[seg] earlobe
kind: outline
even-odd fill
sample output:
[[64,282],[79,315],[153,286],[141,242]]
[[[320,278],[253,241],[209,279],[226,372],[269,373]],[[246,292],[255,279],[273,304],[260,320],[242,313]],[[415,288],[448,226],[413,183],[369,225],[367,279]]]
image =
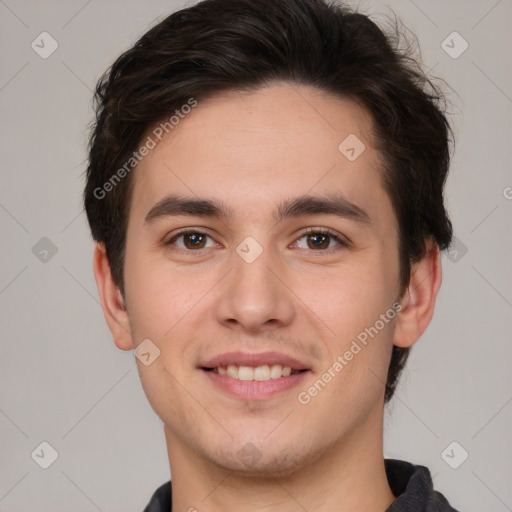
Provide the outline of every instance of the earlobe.
[[97,243],[95,248],[93,265],[94,273],[102,306],[106,321],[111,332],[116,346],[122,350],[131,350],[134,346],[131,335],[129,320],[125,303],[119,288],[112,277],[109,260],[103,243]]
[[412,346],[426,329],[432,318],[435,306],[436,297],[441,284],[442,274],[439,248],[435,242],[429,241],[426,245],[426,252],[423,258],[412,266],[410,282],[401,302],[402,308],[397,317],[394,339],[394,345],[405,348]]

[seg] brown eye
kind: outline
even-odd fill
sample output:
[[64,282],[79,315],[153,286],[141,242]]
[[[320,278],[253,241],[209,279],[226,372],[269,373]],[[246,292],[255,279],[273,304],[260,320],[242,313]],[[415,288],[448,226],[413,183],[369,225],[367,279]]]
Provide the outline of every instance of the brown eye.
[[339,250],[350,246],[350,244],[343,236],[329,230],[312,228],[305,232],[296,242],[296,246],[301,249],[312,250],[316,252],[330,252]]
[[329,247],[330,241],[331,236],[321,233],[316,233],[309,235],[307,235],[307,239],[308,247],[312,249],[325,249]]
[[206,239],[204,235],[197,233],[192,233],[183,235],[184,245],[189,249],[199,249],[204,247]]
[[181,249],[188,250],[199,250],[210,247],[215,244],[209,235],[196,231],[187,231],[178,234],[169,240],[165,245],[174,245]]

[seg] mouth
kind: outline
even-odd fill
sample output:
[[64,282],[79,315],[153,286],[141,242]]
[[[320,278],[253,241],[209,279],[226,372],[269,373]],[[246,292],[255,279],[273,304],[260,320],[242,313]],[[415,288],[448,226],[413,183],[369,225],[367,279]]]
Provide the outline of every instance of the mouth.
[[312,370],[304,363],[294,358],[279,353],[271,352],[256,354],[242,353],[238,352],[218,356],[200,365],[197,369],[213,384],[215,389],[244,400],[263,400],[299,385]]
[[309,371],[306,369],[297,370],[293,369],[289,366],[283,366],[280,364],[274,364],[270,365],[263,365],[255,367],[247,366],[227,365],[229,366],[218,366],[213,368],[205,367],[201,367],[202,370],[220,375],[226,375],[233,379],[244,381],[267,381],[287,377]]

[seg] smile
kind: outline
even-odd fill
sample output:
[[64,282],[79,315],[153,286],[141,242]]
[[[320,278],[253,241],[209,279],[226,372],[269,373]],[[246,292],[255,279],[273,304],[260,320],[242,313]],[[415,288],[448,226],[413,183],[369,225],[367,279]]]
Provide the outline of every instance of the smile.
[[253,380],[260,381],[266,381],[296,374],[307,370],[292,370],[292,368],[288,366],[283,366],[279,364],[274,364],[272,365],[263,365],[255,367],[231,365],[225,366],[220,366],[213,368],[202,368],[207,371],[211,371],[220,375],[227,375],[232,378],[245,381],[249,381]]
[[201,368],[202,372],[217,389],[232,396],[245,400],[261,400],[270,398],[277,394],[298,386],[304,379],[306,375],[311,370],[298,370],[292,371],[290,367],[283,367],[280,365],[266,365],[255,367],[229,365],[228,367],[205,368]]

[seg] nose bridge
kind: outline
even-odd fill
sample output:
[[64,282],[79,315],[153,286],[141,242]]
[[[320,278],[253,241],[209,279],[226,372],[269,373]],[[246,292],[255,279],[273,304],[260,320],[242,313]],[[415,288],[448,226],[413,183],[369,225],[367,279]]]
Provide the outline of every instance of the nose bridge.
[[237,249],[237,253],[233,258],[233,266],[232,276],[234,289],[243,291],[246,290],[263,297],[267,295],[274,295],[274,285],[276,284],[271,282],[272,278],[275,279],[270,269],[275,261],[269,249],[265,250],[255,257],[254,253],[255,249],[251,248],[246,254],[251,256],[247,259],[239,253],[247,249],[247,244],[245,247],[241,244]]
[[226,325],[238,325],[250,331],[267,329],[271,326],[283,326],[290,323],[294,315],[294,308],[290,294],[286,288],[276,276],[280,269],[279,258],[271,250],[260,245],[255,239],[248,237],[238,245],[232,256],[232,270],[227,277],[218,302],[217,315],[218,321]]

